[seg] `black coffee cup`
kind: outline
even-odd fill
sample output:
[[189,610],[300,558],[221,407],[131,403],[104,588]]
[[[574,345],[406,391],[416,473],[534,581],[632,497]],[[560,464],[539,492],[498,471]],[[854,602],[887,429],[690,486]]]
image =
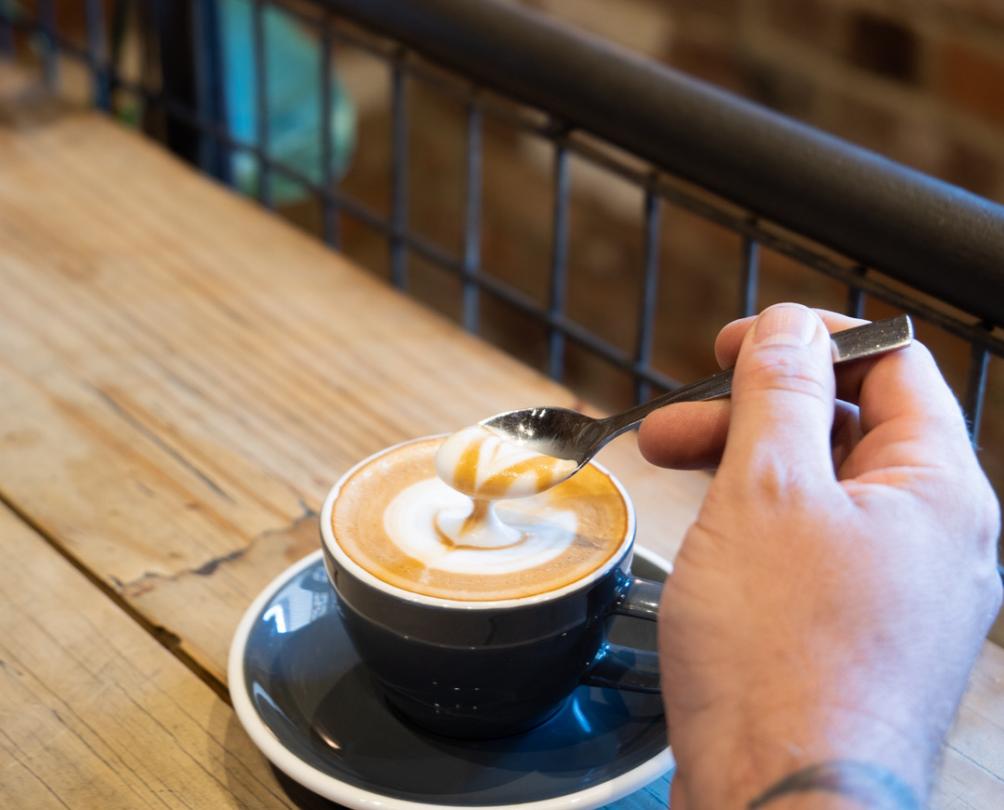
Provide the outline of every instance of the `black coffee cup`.
[[328,495],[320,516],[322,545],[326,569],[338,597],[338,608],[351,641],[391,706],[423,728],[449,737],[490,738],[522,732],[542,723],[561,709],[565,700],[580,683],[655,694],[660,690],[656,651],[622,647],[606,641],[606,625],[611,616],[619,614],[655,621],[662,584],[633,577],[630,571],[635,530],[634,508],[621,484],[605,470],[626,503],[629,519],[622,544],[603,566],[568,586],[528,597],[488,602],[450,600],[415,593],[387,584],[355,563],[339,546],[331,525],[332,510],[342,484],[358,469],[394,447],[366,459],[343,476]]

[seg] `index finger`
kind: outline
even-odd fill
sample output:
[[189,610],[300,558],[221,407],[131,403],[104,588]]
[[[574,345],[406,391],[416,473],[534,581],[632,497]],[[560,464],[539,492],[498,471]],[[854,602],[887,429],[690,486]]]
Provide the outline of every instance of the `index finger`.
[[961,408],[927,347],[915,340],[911,345],[873,360],[863,365],[858,401],[860,408],[862,431],[868,433],[885,424],[898,421],[930,430],[947,430],[950,437],[964,440],[968,448],[968,437]]

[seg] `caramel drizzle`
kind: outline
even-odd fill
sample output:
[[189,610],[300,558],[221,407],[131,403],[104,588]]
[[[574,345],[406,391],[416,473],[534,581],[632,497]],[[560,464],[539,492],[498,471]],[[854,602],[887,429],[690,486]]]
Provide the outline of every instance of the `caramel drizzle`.
[[489,500],[477,499],[473,499],[473,509],[471,513],[465,520],[461,528],[460,535],[466,534],[480,524],[484,523],[487,517],[489,506]]
[[482,446],[486,438],[482,438],[470,443],[461,454],[454,469],[454,479],[457,489],[463,492],[477,492],[477,479],[478,463]]
[[474,507],[471,513],[465,520],[461,529],[461,534],[466,534],[486,521],[490,499],[503,497],[518,478],[527,473],[533,473],[536,478],[536,488],[539,493],[549,488],[556,482],[556,459],[547,456],[539,455],[513,464],[490,477],[479,487],[477,483],[478,466],[485,436],[470,443],[461,454],[454,469],[454,480],[456,488],[461,491],[476,494],[473,498]]
[[481,438],[470,443],[461,454],[454,469],[455,488],[461,491],[484,496],[490,499],[503,497],[518,478],[527,473],[533,473],[536,477],[536,488],[538,492],[548,489],[557,481],[556,469],[558,460],[545,455],[538,455],[510,465],[487,479],[479,487],[477,483],[478,464],[485,438]]
[[555,460],[546,456],[536,456],[516,463],[504,469],[485,481],[483,485],[479,488],[479,492],[495,498],[505,495],[518,478],[527,473],[533,473],[536,478],[536,488],[539,493],[549,488],[555,483]]

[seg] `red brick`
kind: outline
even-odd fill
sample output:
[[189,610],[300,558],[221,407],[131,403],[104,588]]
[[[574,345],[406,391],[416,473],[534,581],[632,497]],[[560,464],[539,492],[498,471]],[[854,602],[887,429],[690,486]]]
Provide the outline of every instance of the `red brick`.
[[941,0],[944,12],[951,17],[952,22],[967,22],[999,29],[1004,29],[1004,4],[999,0]]
[[864,12],[857,12],[848,19],[845,55],[849,62],[865,70],[883,77],[908,83],[916,82],[919,74],[921,43],[917,34],[910,26],[908,17],[901,19]]
[[970,44],[960,40],[953,40],[943,46],[939,55],[938,80],[938,92],[955,106],[992,123],[1004,124],[1004,52],[997,54],[987,53]]
[[723,16],[731,16],[736,15],[744,0],[672,0],[672,2],[665,2],[665,0],[651,0],[652,4],[663,8],[671,14],[694,12],[705,14]]
[[866,98],[846,93],[838,92],[831,97],[828,114],[821,123],[824,128],[839,136],[885,154],[889,154],[896,142],[900,118],[886,106]]
[[755,101],[795,117],[806,118],[810,116],[816,88],[807,73],[792,65],[783,64],[751,63],[746,67],[745,86],[745,94]]
[[774,29],[804,40],[816,43],[826,41],[835,18],[832,8],[822,0],[769,0],[767,20]]
[[963,141],[950,141],[938,174],[946,180],[982,196],[993,199],[999,195],[1004,178],[1004,162],[999,154],[995,154]]
[[732,91],[741,92],[745,89],[745,67],[734,48],[725,42],[710,43],[680,38],[674,38],[668,50],[667,62],[672,66],[686,73]]

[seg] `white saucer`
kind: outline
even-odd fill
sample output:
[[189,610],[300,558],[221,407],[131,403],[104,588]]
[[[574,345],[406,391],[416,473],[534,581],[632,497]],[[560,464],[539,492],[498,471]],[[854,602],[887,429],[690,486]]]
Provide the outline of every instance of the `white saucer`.
[[[391,711],[380,697],[346,637],[337,610],[337,598],[328,581],[319,550],[289,568],[267,586],[244,615],[233,639],[229,661],[230,690],[236,714],[254,742],[277,768],[313,792],[349,807],[388,810],[453,810],[457,808],[543,810],[598,808],[640,790],[630,803],[633,810],[665,808],[673,759],[668,747],[660,696],[581,686],[553,719],[526,734],[488,741],[459,741],[425,733]],[[610,640],[645,647],[655,644],[655,624],[617,616],[611,623]],[[635,548],[634,574],[662,580],[672,565],[651,552]]]

